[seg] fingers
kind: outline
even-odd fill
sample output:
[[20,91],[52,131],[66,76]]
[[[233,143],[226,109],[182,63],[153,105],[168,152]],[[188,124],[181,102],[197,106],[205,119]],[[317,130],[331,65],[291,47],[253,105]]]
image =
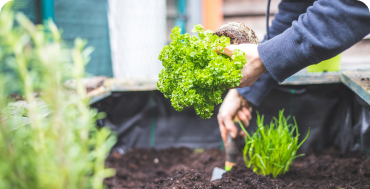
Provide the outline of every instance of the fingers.
[[238,115],[242,124],[241,126],[245,127],[244,128],[249,126],[249,120],[247,116],[243,113],[242,114],[240,110],[238,113]]
[[[237,90],[233,89],[228,92],[220,108],[218,113],[217,118],[219,125],[221,136],[224,142],[225,146],[227,145],[227,141],[228,133],[230,133],[231,137],[235,138],[239,133],[237,128],[234,123],[233,119],[235,116],[241,118],[243,123],[247,126],[249,125],[249,121],[251,118],[250,109],[247,109],[248,102],[243,102],[242,104],[243,98],[239,94]],[[245,98],[244,101],[246,101]]]
[[252,113],[251,115],[252,109],[252,107],[246,108],[247,107],[242,107],[240,111],[242,111],[248,119],[249,122],[252,118]]
[[221,53],[220,50],[221,49],[217,49],[215,50],[218,54],[224,54],[230,57],[232,57],[234,53],[232,52],[236,49],[235,46],[237,45],[231,45],[229,46],[224,48],[224,51]]
[[248,108],[242,107],[237,113],[238,116],[244,127],[248,127],[249,125],[249,123],[252,117],[251,113],[252,112],[247,109]]
[[230,46],[226,47],[225,46],[223,54],[228,55],[230,57],[232,57],[234,53],[233,52],[234,48]]
[[238,116],[241,122],[243,123],[244,127],[245,127],[249,126],[244,123],[249,122],[249,118],[247,114],[245,113],[243,112],[245,111],[239,110],[237,113]]
[[223,121],[219,120],[218,119],[219,127],[222,139],[224,143],[225,149],[227,145],[227,135],[228,133],[224,124],[223,125]]
[[[246,134],[241,130],[238,134],[238,130],[234,122],[231,118],[232,117],[224,117],[218,116],[218,120],[221,136],[223,140],[225,148],[226,148],[227,144],[227,137],[229,132],[232,138],[238,137],[237,136],[237,134],[243,137],[246,137]],[[242,107],[241,109],[237,111],[237,115],[243,125],[241,126],[246,127],[248,127],[251,119],[252,118],[251,111],[252,110],[251,107],[247,108],[246,107]]]
[[218,116],[219,129],[220,129],[221,136],[223,140],[225,148],[226,148],[227,144],[227,140],[228,134],[229,132],[232,138],[236,138],[236,137],[238,133],[237,128],[234,123],[231,117],[224,117]]
[[241,136],[244,138],[246,137],[246,134],[242,129],[239,134]]
[[238,133],[237,127],[235,125],[232,119],[230,118],[231,119],[226,119],[224,120],[224,124],[226,128],[228,133],[230,134],[232,138],[236,138]]

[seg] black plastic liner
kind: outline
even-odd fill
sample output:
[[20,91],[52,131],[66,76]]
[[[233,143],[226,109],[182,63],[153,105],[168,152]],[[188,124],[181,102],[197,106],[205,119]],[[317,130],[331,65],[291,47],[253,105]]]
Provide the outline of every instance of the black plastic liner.
[[[247,130],[252,133],[256,126],[256,111],[265,116],[265,123],[269,123],[273,116],[277,118],[279,110],[284,109],[285,116],[294,116],[297,122],[301,140],[305,137],[310,127],[310,136],[301,147],[301,151],[306,151],[311,148],[320,151],[329,146],[334,145],[340,148],[342,153],[363,149],[367,152],[370,147],[370,106],[355,94],[343,84],[321,84],[319,85],[280,86],[271,91],[258,108],[253,105],[253,117]],[[91,106],[106,113],[107,117],[99,122],[103,125],[108,126],[118,133],[118,141],[115,147],[117,151],[123,153],[130,148],[147,148],[154,147],[160,149],[171,147],[185,146],[191,148],[223,148],[216,116],[219,106],[215,107],[214,115],[210,119],[204,120],[197,116],[193,108],[186,108],[181,112],[177,112],[171,105],[170,100],[165,98],[159,91],[149,91],[141,92],[117,92]]]
[[361,109],[360,111],[361,115],[356,127],[358,129],[355,131],[361,135],[356,137],[359,138],[358,141],[361,147],[365,152],[368,158],[370,159],[370,105],[368,104],[362,99],[358,96],[356,95],[357,102],[361,105]]
[[[193,108],[186,108],[181,112],[177,112],[171,105],[170,100],[165,98],[161,92],[157,91],[145,91],[143,92],[127,92],[115,93],[109,97],[92,105],[100,111],[106,112],[107,116],[101,124],[109,127],[116,131],[118,135],[118,141],[115,148],[120,152],[124,152],[130,148],[147,148],[154,147],[160,149],[171,147],[176,147],[185,146],[191,148],[221,148],[221,138],[216,116],[217,111],[214,111],[214,115],[210,119],[204,120],[197,116]],[[216,105],[215,110],[220,108]]]
[[[285,116],[294,116],[297,122],[301,140],[305,137],[310,127],[310,134],[308,138],[301,148],[302,151],[306,151],[310,148],[320,151],[331,145],[335,145],[340,147],[342,153],[350,151],[355,145],[360,136],[359,129],[360,114],[361,108],[356,102],[354,93],[343,84],[323,84],[319,85],[282,86],[280,86],[274,89],[264,100],[259,107],[252,107],[261,114],[265,115],[265,123],[267,123],[274,117],[278,117],[278,111],[284,109]],[[253,111],[253,115],[251,128],[248,128],[249,132],[256,127],[256,111]],[[289,120],[293,123],[293,119]]]

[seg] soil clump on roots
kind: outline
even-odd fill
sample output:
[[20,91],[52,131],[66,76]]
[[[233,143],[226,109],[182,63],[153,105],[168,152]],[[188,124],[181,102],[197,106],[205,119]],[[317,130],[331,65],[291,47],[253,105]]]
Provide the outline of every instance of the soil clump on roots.
[[239,22],[231,22],[221,26],[221,27],[214,31],[213,35],[214,34],[218,36],[225,36],[230,38],[230,42],[232,45],[245,44],[247,43],[258,44],[258,39],[255,34],[253,30],[248,27],[244,24]]
[[290,170],[287,174],[279,176],[275,180],[268,176],[257,175],[250,169],[246,168],[240,153],[238,159],[238,164],[230,171],[224,174],[222,179],[211,182],[210,180],[213,168],[218,167],[223,168],[225,161],[225,153],[219,149],[201,150],[193,150],[186,148],[172,148],[164,150],[144,149],[133,149],[122,155],[113,152],[106,160],[107,167],[116,168],[116,175],[105,180],[105,184],[110,188],[114,189],[129,188],[202,188],[264,188],[268,189],[285,188],[291,189],[298,188],[321,188],[325,189],[352,188],[359,188],[363,189],[370,188],[370,161],[360,152],[351,152],[347,155],[341,155],[337,149],[333,148],[327,149],[320,153],[310,152],[305,156],[297,158]]

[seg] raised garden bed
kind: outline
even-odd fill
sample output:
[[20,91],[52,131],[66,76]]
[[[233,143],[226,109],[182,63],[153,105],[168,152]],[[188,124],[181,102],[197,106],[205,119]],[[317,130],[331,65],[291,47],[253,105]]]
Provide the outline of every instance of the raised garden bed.
[[288,173],[275,179],[268,177],[256,175],[251,170],[246,168],[240,155],[238,161],[238,166],[233,168],[230,172],[226,173],[221,180],[210,182],[212,171],[215,166],[224,168],[225,156],[223,151],[217,149],[203,150],[193,150],[186,148],[173,148],[164,150],[144,149],[133,149],[122,155],[114,153],[109,156],[106,162],[108,166],[116,169],[116,176],[105,180],[105,184],[110,188],[114,189],[127,188],[236,188],[331,188],[335,189],[344,188],[362,188],[360,189],[370,188],[370,161],[361,152],[351,152],[346,155],[341,155],[339,151],[334,148],[330,148],[320,153],[310,152],[305,156],[297,159]]

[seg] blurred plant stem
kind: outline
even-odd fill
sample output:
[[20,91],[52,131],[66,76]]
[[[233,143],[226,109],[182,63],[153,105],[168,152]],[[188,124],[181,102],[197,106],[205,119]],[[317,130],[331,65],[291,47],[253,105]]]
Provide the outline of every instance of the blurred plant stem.
[[[95,120],[103,116],[95,110],[91,110],[82,79],[85,73],[84,67],[88,60],[93,48],[85,48],[86,41],[79,39],[75,39],[75,47],[71,49],[67,47],[61,38],[61,34],[53,22],[49,21],[47,26],[38,25],[36,26],[21,13],[16,14],[5,7],[0,14],[0,136],[0,188],[36,188],[71,189],[90,188],[99,189],[103,188],[103,179],[114,174],[114,170],[105,168],[104,162],[106,156],[116,140],[108,128],[97,129]],[[29,124],[23,125],[24,114],[7,110],[9,102],[7,96],[10,89],[18,91],[24,96],[27,103],[26,119],[29,119]],[[63,83],[70,78],[77,82],[73,89],[66,87]],[[40,103],[46,104],[48,113],[40,107]],[[12,74],[3,70],[13,70]],[[34,97],[37,90],[39,97]],[[19,24],[14,25],[14,20]],[[45,32],[47,27],[49,32]]]

